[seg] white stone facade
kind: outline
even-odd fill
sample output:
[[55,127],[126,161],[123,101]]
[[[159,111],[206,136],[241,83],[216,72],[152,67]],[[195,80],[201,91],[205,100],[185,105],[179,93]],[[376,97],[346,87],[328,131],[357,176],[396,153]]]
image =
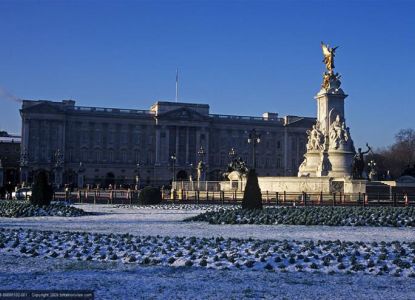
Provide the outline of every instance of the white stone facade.
[[[83,176],[85,184],[134,184],[137,173],[137,163],[140,163],[139,176],[140,184],[166,184],[174,177],[196,177],[196,166],[199,159],[198,151],[201,146],[205,149],[205,161],[209,180],[221,180],[220,175],[226,168],[229,161],[228,153],[232,147],[236,149],[237,155],[242,157],[250,167],[252,160],[252,148],[247,142],[248,132],[254,128],[261,134],[261,143],[257,145],[257,171],[262,176],[295,176],[304,154],[307,136],[305,131],[315,122],[314,118],[291,116],[281,118],[275,113],[267,113],[262,117],[210,114],[209,105],[203,104],[164,102],[157,102],[148,110],[123,109],[75,106],[75,101],[69,100],[58,102],[24,100],[21,111],[22,123],[22,157],[26,157],[27,163],[25,167],[29,172],[40,168],[53,171],[56,150],[60,150],[63,157],[63,183],[71,183],[76,185],[80,161],[85,169]],[[170,158],[173,152],[177,158],[174,167]]]

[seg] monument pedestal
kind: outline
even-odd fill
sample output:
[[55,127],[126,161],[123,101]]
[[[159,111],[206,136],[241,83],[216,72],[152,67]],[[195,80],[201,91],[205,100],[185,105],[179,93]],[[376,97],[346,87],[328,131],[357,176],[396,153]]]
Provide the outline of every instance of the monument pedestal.
[[328,154],[329,159],[331,164],[331,168],[328,172],[328,176],[333,177],[350,177],[352,173],[352,165],[353,163],[354,153],[350,151],[329,151]]
[[323,177],[258,177],[258,182],[262,192],[267,192],[290,193],[296,194],[304,192],[310,194],[319,194],[317,193],[329,194],[333,193],[352,194],[365,193],[366,191],[367,180],[355,180],[344,177],[330,177],[327,176]]
[[318,177],[317,172],[317,170],[320,164],[321,160],[321,156],[320,151],[316,150],[312,150],[307,152],[304,156],[305,158],[302,164],[300,165],[298,175],[300,177]]

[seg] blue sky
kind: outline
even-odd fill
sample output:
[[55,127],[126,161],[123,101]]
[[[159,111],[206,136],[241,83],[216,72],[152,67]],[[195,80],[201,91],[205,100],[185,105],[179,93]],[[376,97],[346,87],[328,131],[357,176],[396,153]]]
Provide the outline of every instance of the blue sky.
[[349,96],[346,100],[346,119],[356,146],[363,146],[366,142],[377,147],[392,144],[395,133],[402,128],[414,127],[415,101],[413,91],[415,84],[415,1],[177,1],[3,1],[0,6],[0,128],[13,132],[20,132],[19,104],[11,98],[60,100],[69,98],[77,100],[77,105],[147,109],[157,100],[174,100],[176,67],[180,68],[180,102],[210,103],[212,113],[258,116],[267,111],[293,115],[316,116],[316,104],[313,98],[319,89],[324,68],[320,46],[320,40],[339,47],[336,58],[336,71],[342,74],[343,89]]

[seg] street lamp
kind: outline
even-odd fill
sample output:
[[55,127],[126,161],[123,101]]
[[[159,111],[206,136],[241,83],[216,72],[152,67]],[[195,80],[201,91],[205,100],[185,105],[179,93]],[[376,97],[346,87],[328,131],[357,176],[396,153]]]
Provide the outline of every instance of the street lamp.
[[193,181],[193,163],[190,163],[189,166],[189,170],[190,168],[189,173],[190,173],[189,176],[189,180],[192,181]]
[[250,144],[252,144],[253,162],[253,169],[257,168],[256,167],[256,145],[260,143],[261,139],[261,135],[257,133],[255,129],[252,129],[249,135],[247,142]]
[[371,160],[368,164],[368,165],[370,169],[369,174],[369,178],[371,181],[375,180],[377,175],[376,166],[376,162],[373,160]]
[[206,153],[203,147],[204,146],[201,146],[197,153],[198,153],[199,157],[199,161],[197,167],[197,178],[198,184],[200,183],[201,179],[206,180],[204,174],[206,173],[204,161],[204,157]]
[[176,162],[177,158],[175,153],[174,153],[170,156],[170,160],[172,165],[172,184],[175,178],[175,172]]
[[200,159],[203,163],[204,160],[204,157],[206,153],[203,147],[202,145],[198,151],[198,154]]
[[136,173],[135,180],[136,186],[136,190],[139,190],[140,186],[140,164],[138,161],[136,165],[136,171],[135,169]]
[[228,154],[231,160],[233,160],[237,155],[237,154],[236,150],[232,147],[229,152]]

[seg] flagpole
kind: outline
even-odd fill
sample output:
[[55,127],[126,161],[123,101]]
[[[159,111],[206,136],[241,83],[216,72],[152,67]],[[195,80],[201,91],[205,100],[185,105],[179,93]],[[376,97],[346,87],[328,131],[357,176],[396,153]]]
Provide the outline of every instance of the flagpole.
[[175,101],[177,104],[178,100],[178,68],[176,68],[176,92]]

